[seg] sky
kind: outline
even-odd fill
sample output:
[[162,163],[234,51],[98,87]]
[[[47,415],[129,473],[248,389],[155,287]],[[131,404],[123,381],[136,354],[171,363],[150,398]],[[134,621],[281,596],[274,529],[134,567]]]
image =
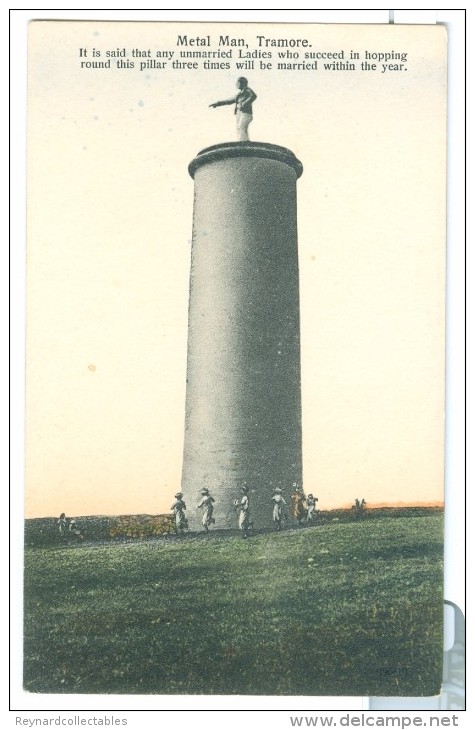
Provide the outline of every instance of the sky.
[[[364,26],[156,23],[40,22],[29,24],[28,123],[26,449],[25,516],[151,513],[167,512],[181,479],[184,421],[187,327],[193,184],[186,167],[201,148],[234,139],[233,107],[209,108],[211,102],[233,95],[237,75],[235,50],[230,70],[140,68],[131,50],[178,53],[177,35],[212,39],[211,47],[187,46],[187,50],[216,50],[220,34],[243,38],[249,49],[276,53],[276,48],[259,46],[257,37],[307,39],[311,51],[361,54],[354,71],[310,70],[259,70],[244,72],[257,95],[250,139],[289,147],[303,163],[304,173],[297,183],[301,318],[304,489],[318,495],[322,509],[351,504],[357,496],[369,502],[434,502],[443,499],[445,211],[445,29],[437,26]],[[360,70],[366,53],[408,53],[404,70]],[[105,53],[124,49],[135,67],[106,69],[80,68],[81,60],[106,60]]]

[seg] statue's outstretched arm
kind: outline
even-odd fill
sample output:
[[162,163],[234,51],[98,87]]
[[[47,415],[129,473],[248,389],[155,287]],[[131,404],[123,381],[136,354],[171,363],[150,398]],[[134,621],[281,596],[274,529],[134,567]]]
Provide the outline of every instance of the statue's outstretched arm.
[[232,97],[232,98],[215,102],[209,105],[209,106],[213,108],[224,105],[228,105],[232,104],[236,102],[236,96]]

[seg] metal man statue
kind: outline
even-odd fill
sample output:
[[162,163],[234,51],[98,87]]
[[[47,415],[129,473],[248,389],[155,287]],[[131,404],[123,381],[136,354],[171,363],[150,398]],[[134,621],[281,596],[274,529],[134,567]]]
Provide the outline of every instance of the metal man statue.
[[257,96],[248,85],[247,79],[243,77],[239,77],[236,85],[239,90],[236,95],[229,99],[220,101],[210,104],[210,107],[215,108],[219,106],[226,105],[235,104],[234,112],[236,116],[236,123],[237,137],[239,141],[249,141],[248,128],[253,118],[252,113],[252,103],[256,100]]

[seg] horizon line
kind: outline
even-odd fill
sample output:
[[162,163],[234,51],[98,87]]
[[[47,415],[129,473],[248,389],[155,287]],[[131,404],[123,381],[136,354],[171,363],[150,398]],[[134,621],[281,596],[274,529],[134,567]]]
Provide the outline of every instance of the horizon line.
[[[399,508],[397,509],[421,507],[422,508],[444,508],[445,502],[441,500],[432,500],[425,502],[421,501],[407,502],[400,501],[394,502],[381,502],[365,503],[365,510],[372,510],[388,508]],[[126,513],[122,512],[114,514],[94,513],[75,516],[79,518],[98,517],[118,517],[140,515],[157,516],[173,514],[169,511],[152,514],[148,512]],[[348,502],[345,505],[333,507],[326,509],[320,509],[319,512],[346,511],[351,511],[353,505],[348,506]],[[25,514],[24,520],[37,519],[57,519],[57,515],[46,515],[26,516]]]

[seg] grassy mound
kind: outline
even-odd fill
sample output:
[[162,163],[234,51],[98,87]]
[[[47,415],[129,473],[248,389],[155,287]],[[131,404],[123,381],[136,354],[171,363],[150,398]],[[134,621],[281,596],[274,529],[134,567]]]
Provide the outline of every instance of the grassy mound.
[[[146,539],[175,533],[174,519],[172,514],[152,515],[142,515],[104,516],[89,516],[77,518],[77,523],[83,532],[87,542],[93,542],[126,539]],[[78,542],[73,535],[60,536],[56,517],[40,518],[25,520],[25,545],[29,547],[40,546],[51,546]]]
[[108,693],[304,695],[435,694],[439,691],[442,661],[442,598],[443,520],[440,512],[406,517],[330,522],[319,527],[257,535],[245,542],[238,535],[123,542],[25,549],[25,689],[35,692]]

